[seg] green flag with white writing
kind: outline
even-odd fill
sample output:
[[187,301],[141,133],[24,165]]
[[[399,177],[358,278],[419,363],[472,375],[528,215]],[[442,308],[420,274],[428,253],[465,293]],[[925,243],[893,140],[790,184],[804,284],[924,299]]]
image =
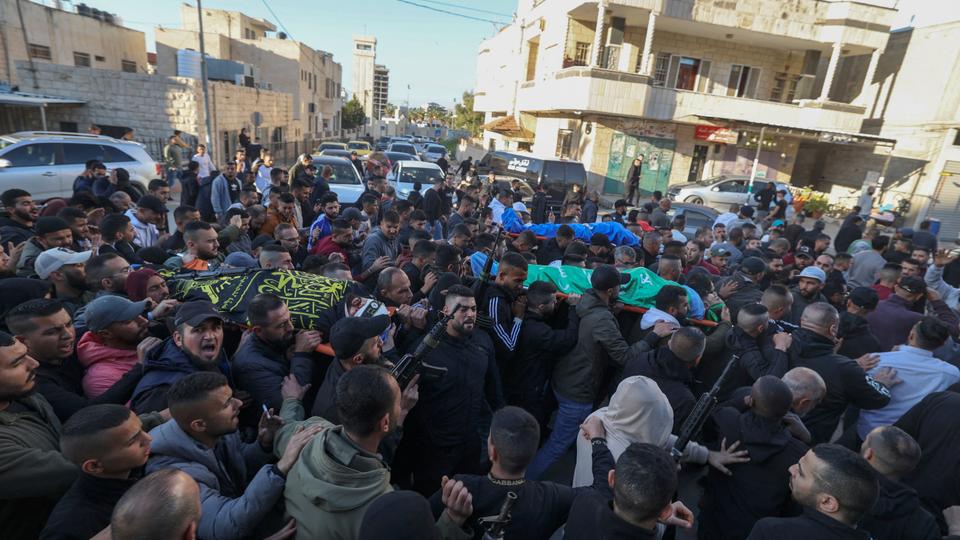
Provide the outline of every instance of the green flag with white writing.
[[[525,286],[529,286],[533,281],[546,281],[555,285],[559,292],[567,294],[581,294],[591,287],[590,278],[592,271],[584,268],[569,266],[556,267],[552,266],[530,265],[528,269],[528,276]],[[619,299],[623,304],[647,308],[653,307],[656,294],[665,285],[678,285],[674,282],[663,279],[653,272],[645,268],[635,268],[621,271],[630,275],[631,279],[629,283],[621,288]]]

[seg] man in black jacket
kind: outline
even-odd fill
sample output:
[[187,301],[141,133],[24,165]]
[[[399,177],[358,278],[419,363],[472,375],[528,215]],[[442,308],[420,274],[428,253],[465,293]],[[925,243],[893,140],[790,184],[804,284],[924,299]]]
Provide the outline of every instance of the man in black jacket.
[[693,379],[691,371],[699,362],[704,350],[706,338],[699,329],[691,327],[683,327],[676,330],[670,338],[666,347],[660,347],[645,353],[635,360],[629,360],[624,366],[621,379],[637,375],[645,376],[655,381],[668,399],[674,412],[674,434],[678,431],[683,422],[693,409],[697,400],[692,390]]
[[840,325],[837,337],[843,341],[837,352],[840,355],[855,359],[867,354],[881,352],[881,346],[871,330],[866,316],[876,308],[879,301],[879,297],[876,291],[869,287],[858,287],[849,293],[846,303],[846,310],[840,313]]
[[476,331],[477,307],[473,292],[460,284],[448,288],[443,312],[454,315],[446,327],[446,334],[437,347],[429,352],[423,360],[429,364],[447,369],[446,375],[435,381],[420,381],[419,398],[404,428],[413,436],[404,438],[404,443],[409,443],[414,488],[427,497],[439,488],[442,476],[460,473],[476,473],[480,460],[480,432],[478,424],[482,410],[488,407],[494,411],[502,408],[503,404],[493,345],[485,332]]
[[[537,421],[527,412],[517,407],[507,406],[493,414],[488,440],[486,444],[492,465],[488,475],[457,475],[454,479],[463,482],[472,496],[473,516],[471,523],[476,531],[476,517],[497,515],[509,491],[516,493],[517,500],[512,509],[511,520],[505,527],[505,536],[509,538],[546,540],[566,522],[571,506],[577,495],[589,490],[606,490],[609,472],[614,468],[614,460],[602,437],[602,423],[597,419],[588,420],[583,430],[598,436],[592,455],[594,486],[578,488],[547,481],[524,480],[525,471],[536,452],[540,437]],[[434,515],[439,517],[444,508],[439,490],[430,499]]]
[[748,257],[743,260],[740,267],[729,280],[736,284],[733,294],[724,301],[730,312],[731,320],[737,321],[739,311],[744,305],[760,303],[763,293],[759,285],[767,269],[766,263],[760,257]]
[[427,231],[430,232],[434,239],[438,240],[443,238],[442,234],[443,224],[441,220],[443,202],[445,179],[442,176],[434,178],[433,188],[426,191],[423,200],[423,210],[427,219]]
[[856,528],[861,517],[872,508],[878,497],[878,483],[870,466],[861,456],[841,446],[830,444],[821,444],[809,450],[795,465],[790,467],[790,488],[794,499],[804,507],[803,513],[798,517],[784,518],[769,517],[758,521],[747,540],[870,540],[870,535],[867,531]]
[[628,193],[627,194],[626,201],[632,205],[639,202],[639,183],[642,172],[642,168],[643,160],[642,156],[637,156],[628,171],[626,179]]
[[548,265],[552,262],[561,260],[568,246],[573,242],[575,234],[572,228],[568,225],[564,224],[557,229],[555,237],[547,240],[537,251],[537,263],[541,265]]
[[[651,540],[662,537],[665,525],[692,526],[693,514],[680,502],[670,502],[677,486],[676,464],[666,451],[653,445],[644,443],[633,443],[618,458],[615,469],[608,475],[608,487],[584,491],[574,501],[566,524],[564,537],[574,539],[593,538],[635,540]],[[605,446],[604,432],[587,433],[595,452],[598,445]]]
[[517,353],[512,361],[500,366],[506,403],[521,407],[534,416],[539,424],[541,433],[545,432],[550,412],[545,402],[548,394],[549,375],[555,360],[576,346],[580,321],[575,308],[579,295],[569,295],[566,300],[569,305],[566,325],[555,329],[550,322],[557,309],[556,286],[546,281],[535,281],[529,286],[526,292],[527,300],[525,316],[521,328]]
[[790,315],[785,319],[794,324],[800,324],[801,316],[807,306],[817,302],[829,302],[821,293],[826,283],[827,276],[823,270],[815,266],[808,266],[799,273],[798,282],[791,290],[793,301]]
[[511,252],[505,254],[500,261],[495,281],[487,287],[484,298],[480,299],[492,324],[489,333],[496,349],[496,358],[499,366],[504,366],[511,362],[518,347],[521,327],[526,310],[526,298],[523,294],[523,286],[528,274],[528,261],[518,253]]
[[889,387],[896,383],[896,372],[891,370],[879,370],[876,377],[869,376],[855,361],[834,352],[839,319],[836,309],[823,302],[812,304],[805,309],[800,321],[800,328],[792,332],[793,341],[790,351],[790,367],[807,367],[817,372],[827,384],[826,395],[819,405],[804,417],[804,421],[810,432],[815,443],[827,441],[836,429],[839,419],[849,405],[870,410],[885,407],[890,400]]
[[85,408],[73,416],[63,427],[61,438],[61,451],[80,471],[78,478],[60,500],[50,516],[40,538],[45,539],[78,538],[91,538],[109,525],[115,504],[138,479],[138,471],[147,461],[152,440],[141,421],[135,414],[121,404],[103,404]]
[[7,212],[7,216],[0,216],[0,241],[5,246],[10,243],[16,246],[34,236],[34,225],[39,216],[39,209],[33,200],[31,194],[24,190],[17,188],[5,190],[0,196],[0,200]]
[[878,501],[860,522],[860,527],[872,534],[874,540],[936,540],[940,538],[940,533],[936,520],[922,507],[916,491],[900,483],[900,478],[914,469],[921,458],[921,450],[916,441],[901,429],[891,426],[876,427],[866,437],[861,448],[861,454],[876,472],[880,489]]
[[754,383],[747,401],[751,407],[742,413],[731,407],[720,408],[712,417],[716,424],[718,440],[739,441],[750,456],[750,462],[730,465],[731,476],[712,468],[707,474],[704,497],[701,501],[701,510],[698,534],[700,538],[727,540],[743,539],[758,520],[765,517],[784,517],[793,513],[787,469],[801,458],[808,450],[807,446],[792,436],[784,422],[784,417],[790,412],[793,398],[790,388],[781,380],[772,376],[763,376]]
[[[282,299],[272,294],[261,294],[254,297],[247,306],[247,317],[252,330],[235,353],[232,364],[232,370],[238,389],[248,392],[256,406],[265,405],[278,414],[282,403],[281,388],[284,378],[293,374],[301,385],[311,384],[313,375],[313,364],[312,353],[322,341],[318,331],[302,331],[295,335],[289,310]],[[293,346],[293,356],[288,360],[287,352]]]

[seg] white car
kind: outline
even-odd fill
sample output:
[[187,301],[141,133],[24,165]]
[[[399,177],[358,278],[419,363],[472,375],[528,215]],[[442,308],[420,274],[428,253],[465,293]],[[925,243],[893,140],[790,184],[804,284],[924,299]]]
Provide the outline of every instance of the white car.
[[312,164],[317,168],[318,174],[322,172],[325,166],[331,166],[333,174],[328,182],[332,191],[337,194],[339,201],[342,205],[353,204],[358,200],[365,189],[361,178],[351,161],[345,158],[327,155],[314,155]]
[[442,157],[447,156],[447,149],[442,145],[430,143],[432,144],[427,144],[422,156],[424,161],[435,162]]
[[436,178],[446,178],[443,172],[437,164],[423,161],[404,160],[395,163],[387,177],[388,183],[394,187],[399,198],[406,199],[413,190],[415,182],[421,184],[421,193],[432,186]]
[[[725,213],[732,203],[755,205],[753,196],[757,191],[766,187],[768,180],[760,178],[754,179],[752,190],[748,194],[748,186],[750,178],[746,176],[720,176],[705,179],[694,183],[685,183],[670,185],[666,195],[672,201],[706,205]],[[774,182],[777,190],[783,190],[787,191],[786,199],[788,204],[792,203],[792,197],[788,185],[782,182]]]
[[153,160],[141,143],[116,139],[110,137],[78,133],[37,131],[33,132],[21,132],[0,136],[0,192],[16,187],[27,190],[35,199],[40,200],[56,197],[72,197],[75,178],[84,172],[86,161],[97,160],[103,162],[108,169],[123,168],[129,172],[132,187],[143,195],[150,180],[164,177],[162,166]]
[[415,156],[420,157],[420,154],[416,147],[413,143],[407,142],[392,142],[388,147],[387,152],[400,152],[410,154]]

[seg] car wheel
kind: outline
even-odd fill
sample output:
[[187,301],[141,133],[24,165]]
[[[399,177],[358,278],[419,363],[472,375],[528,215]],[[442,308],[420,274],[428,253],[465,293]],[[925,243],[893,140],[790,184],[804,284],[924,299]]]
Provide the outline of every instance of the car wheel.
[[686,198],[684,202],[695,204],[703,204],[703,200],[701,197],[697,196],[691,196]]

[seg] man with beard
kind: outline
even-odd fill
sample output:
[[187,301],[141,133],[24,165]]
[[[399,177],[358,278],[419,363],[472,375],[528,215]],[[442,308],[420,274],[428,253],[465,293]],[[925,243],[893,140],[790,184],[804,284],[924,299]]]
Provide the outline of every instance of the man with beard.
[[150,351],[143,363],[144,376],[134,390],[131,402],[132,409],[137,412],[161,410],[168,408],[167,393],[173,384],[187,375],[199,371],[231,373],[226,356],[222,351],[223,339],[223,318],[208,300],[192,300],[181,306],[175,317],[175,330],[172,337]]
[[36,223],[36,235],[29,240],[23,250],[17,265],[17,275],[21,277],[31,277],[35,274],[34,263],[39,254],[46,250],[60,247],[69,248],[72,244],[72,232],[67,222],[60,218],[47,216],[39,218]]
[[870,533],[856,528],[861,517],[871,509],[877,500],[879,491],[878,481],[869,463],[856,453],[835,444],[820,444],[811,449],[795,464],[789,468],[790,478],[789,484],[793,499],[805,507],[801,516],[786,518],[765,518],[757,522],[747,540],[791,540],[800,539],[836,540],[870,539]]
[[308,255],[307,251],[301,244],[299,231],[295,226],[281,222],[276,228],[274,232],[274,237],[281,247],[289,253],[294,266],[299,268]]
[[339,217],[340,211],[340,205],[337,194],[333,192],[329,192],[323,194],[318,200],[321,209],[321,213],[309,227],[308,242],[308,250],[313,250],[315,247],[323,238],[332,234],[332,226],[334,221]]
[[[295,333],[289,309],[281,298],[271,294],[259,294],[252,299],[247,307],[247,317],[251,328],[246,339],[242,342],[233,359],[232,370],[238,388],[249,393],[255,404],[262,404],[278,412],[282,404],[281,389],[284,378],[293,373],[301,385],[308,385],[313,379],[313,368],[312,353],[321,342],[320,333],[314,330]],[[294,350],[288,360],[288,350],[292,345]]]
[[140,247],[133,243],[136,236],[136,231],[129,217],[122,214],[110,214],[99,223],[103,242],[98,250],[99,254],[115,253],[121,256],[131,264],[143,264],[142,260],[136,253]]
[[386,314],[373,317],[349,317],[341,319],[334,324],[330,331],[330,342],[335,354],[335,360],[327,370],[316,396],[310,415],[321,417],[335,424],[339,424],[340,420],[337,411],[337,384],[344,374],[361,365],[383,365],[383,342],[381,337],[390,326],[390,318]]
[[242,189],[242,183],[237,177],[237,163],[234,161],[228,161],[224,169],[219,176],[212,180],[210,199],[214,215],[218,221],[222,222],[230,205],[239,201],[239,196]]
[[213,269],[220,264],[219,241],[217,233],[211,225],[204,221],[197,221],[187,224],[184,228],[184,238],[186,245],[186,252],[171,257],[163,265],[175,270],[187,270],[204,271]]
[[72,233],[73,238],[73,242],[70,248],[74,251],[79,252],[90,250],[92,246],[89,238],[90,234],[87,214],[83,209],[72,207],[66,207],[58,212],[57,217],[63,219],[68,223]]
[[801,271],[798,277],[798,283],[790,289],[793,296],[793,301],[791,313],[787,320],[794,324],[799,324],[803,311],[808,305],[819,302],[826,302],[828,301],[821,293],[826,281],[826,273],[821,269],[815,266],[808,266]]
[[399,251],[398,235],[400,224],[400,218],[396,212],[391,210],[384,212],[378,228],[366,237],[361,250],[362,266],[367,277],[365,282],[369,284],[373,283],[379,275],[380,271],[396,262]]
[[91,257],[92,251],[78,253],[66,248],[54,248],[43,252],[37,258],[34,264],[35,271],[40,278],[51,282],[54,287],[55,297],[61,301],[71,314],[85,304],[82,295],[87,288],[85,268],[85,264]]
[[[235,397],[226,377],[213,371],[186,375],[169,388],[170,413],[174,419],[149,432],[153,442],[146,472],[172,468],[180,469],[195,479],[200,488],[201,514],[197,535],[204,538],[236,538],[261,537],[275,532],[283,526],[282,517],[276,509],[284,490],[286,477],[296,462],[301,450],[319,430],[315,428],[308,428],[294,434],[276,462],[272,452],[277,430],[283,423],[265,413],[261,416],[256,442],[244,443],[238,431],[241,401]],[[298,400],[300,393],[284,395]]]
[[[147,301],[134,302],[119,296],[103,296],[93,300],[87,307],[85,315],[88,330],[81,338],[77,346],[77,359],[85,369],[83,380],[84,394],[90,397],[96,397],[106,391],[136,364],[142,362],[148,351],[160,343],[159,339],[149,336],[146,317]],[[164,305],[165,311],[171,311],[174,306]]]
[[34,202],[30,193],[22,189],[15,188],[4,191],[0,196],[0,201],[8,214],[6,217],[0,216],[0,241],[5,246],[11,243],[16,246],[33,237],[35,233],[33,227],[39,216],[39,210]]
[[36,390],[38,362],[29,355],[26,346],[7,333],[0,331],[0,437],[5,442],[0,448],[0,461],[9,465],[0,470],[0,529],[6,539],[16,540],[37,538],[56,502],[77,477],[77,468],[61,454],[59,443],[61,426],[51,406]]
[[476,331],[477,306],[473,291],[463,285],[454,285],[448,289],[442,313],[452,316],[446,327],[446,334],[438,346],[426,355],[424,362],[449,370],[437,381],[425,381],[420,384],[419,403],[406,429],[413,435],[403,440],[410,443],[414,489],[428,497],[440,487],[442,477],[460,473],[474,474],[480,461],[481,445],[479,423],[482,410],[487,407],[495,412],[504,405],[499,385],[494,347],[487,333]]

